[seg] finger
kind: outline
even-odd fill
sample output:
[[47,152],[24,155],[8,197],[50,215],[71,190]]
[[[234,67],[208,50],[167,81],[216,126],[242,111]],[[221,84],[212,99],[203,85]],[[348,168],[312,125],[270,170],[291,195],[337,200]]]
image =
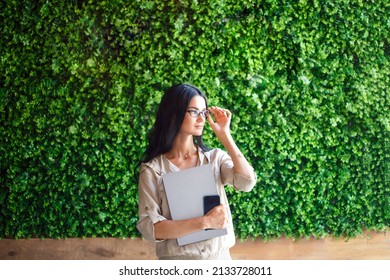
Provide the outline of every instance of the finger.
[[218,111],[218,108],[215,106],[213,106],[209,108],[210,112],[214,115],[217,115]]
[[227,109],[220,108],[220,114],[224,116],[229,118],[231,116],[231,112]]
[[211,111],[216,118],[220,117],[227,116],[224,109],[223,109],[219,107],[214,106],[212,110]]
[[211,114],[209,114],[207,119],[212,127],[216,124],[215,123],[213,119]]
[[212,106],[211,108],[210,106],[210,110],[214,113],[217,113],[223,110],[221,107],[216,106]]
[[221,115],[225,115],[225,110],[219,107],[217,109],[217,114]]
[[222,214],[225,216],[227,215],[227,211],[225,210],[227,210],[225,205],[221,204],[217,206],[219,209],[219,210],[221,213]]

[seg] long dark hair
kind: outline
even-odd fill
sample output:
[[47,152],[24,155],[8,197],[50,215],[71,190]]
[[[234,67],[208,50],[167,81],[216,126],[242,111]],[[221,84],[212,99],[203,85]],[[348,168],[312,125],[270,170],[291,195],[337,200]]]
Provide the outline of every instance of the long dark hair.
[[[180,129],[190,102],[194,96],[200,96],[205,99],[206,107],[207,109],[207,98],[201,90],[194,86],[187,84],[178,84],[173,86],[166,90],[163,96],[158,109],[155,122],[148,139],[149,142],[142,162],[147,162],[155,157],[170,151],[173,145],[173,142]],[[194,143],[204,151],[208,150],[203,141],[203,136],[194,136]]]

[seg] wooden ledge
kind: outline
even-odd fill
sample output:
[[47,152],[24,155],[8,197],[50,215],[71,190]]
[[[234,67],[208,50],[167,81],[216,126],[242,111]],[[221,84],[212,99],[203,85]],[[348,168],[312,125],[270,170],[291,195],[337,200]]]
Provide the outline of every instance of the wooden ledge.
[[[315,260],[390,260],[390,238],[387,232],[367,232],[363,236],[348,240],[331,238],[317,239],[311,238],[296,241],[284,238],[265,242],[261,240],[249,240],[242,242],[238,240],[236,244],[231,250],[232,258],[243,260]],[[0,240],[0,260],[6,260],[128,260],[151,260],[156,259],[153,244],[140,238],[130,239],[108,238],[72,238],[68,239],[21,239],[17,240],[5,239]]]

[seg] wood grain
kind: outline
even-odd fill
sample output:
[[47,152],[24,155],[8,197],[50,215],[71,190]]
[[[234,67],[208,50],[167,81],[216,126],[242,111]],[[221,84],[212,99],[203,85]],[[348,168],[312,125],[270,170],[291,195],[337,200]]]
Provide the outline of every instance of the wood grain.
[[261,240],[249,241],[241,242],[231,249],[231,253],[234,258],[246,260],[253,259],[282,260],[390,260],[390,236],[385,232],[380,233],[366,233],[364,236],[349,240],[329,238],[319,239],[312,238],[294,241],[290,239],[281,238],[277,240],[265,242]]
[[[330,238],[301,240],[296,241],[284,238],[265,242],[260,239],[255,240],[237,241],[236,245],[231,250],[232,258],[243,260],[298,260],[302,259],[309,260],[313,259],[332,260],[390,260],[390,239],[387,232],[367,232],[361,237],[348,240]],[[17,240],[9,239],[0,240],[0,260],[7,260],[151,260],[156,259],[153,244],[140,238],[132,239],[106,238],[89,238],[83,239],[73,238],[71,239],[21,239]]]

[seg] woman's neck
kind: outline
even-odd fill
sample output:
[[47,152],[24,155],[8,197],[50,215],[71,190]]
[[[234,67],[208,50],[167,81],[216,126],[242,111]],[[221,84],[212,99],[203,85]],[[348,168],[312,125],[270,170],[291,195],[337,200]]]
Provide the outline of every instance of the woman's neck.
[[193,141],[192,135],[191,137],[188,137],[185,139],[178,137],[176,138],[174,142],[171,150],[166,154],[167,158],[172,159],[182,159],[186,160],[192,157],[197,155],[197,148]]

